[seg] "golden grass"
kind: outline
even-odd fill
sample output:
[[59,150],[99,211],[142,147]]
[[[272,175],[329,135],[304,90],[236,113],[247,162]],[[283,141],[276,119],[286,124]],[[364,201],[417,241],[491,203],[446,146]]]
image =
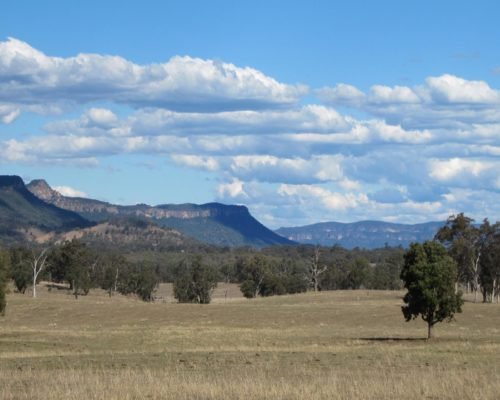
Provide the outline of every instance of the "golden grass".
[[109,298],[101,291],[75,300],[64,291],[41,292],[40,298],[34,299],[17,294],[9,294],[7,316],[0,321],[0,399],[364,399],[498,399],[500,391],[500,305],[466,303],[456,322],[439,324],[435,330],[436,340],[425,341],[426,327],[422,321],[404,322],[400,309],[402,292],[346,291],[316,293],[251,300],[242,299],[234,285],[220,287],[214,303],[207,306],[171,303],[168,285],[159,289],[165,302],[149,304],[120,296]]

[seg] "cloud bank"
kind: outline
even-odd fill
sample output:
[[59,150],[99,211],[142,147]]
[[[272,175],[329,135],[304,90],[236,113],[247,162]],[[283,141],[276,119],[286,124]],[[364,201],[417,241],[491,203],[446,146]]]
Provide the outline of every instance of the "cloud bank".
[[417,86],[389,86],[376,82],[365,92],[350,83],[337,83],[313,90],[316,100],[304,100],[309,88],[303,85],[280,82],[255,69],[218,61],[178,55],[164,63],[140,65],[118,56],[83,54],[66,58],[49,56],[16,38],[0,42],[0,121],[9,129],[22,115],[43,114],[50,120],[30,135],[6,135],[0,139],[0,162],[4,165],[33,164],[86,166],[99,169],[107,157],[137,155],[163,160],[175,166],[209,173],[214,177],[213,195],[215,200],[244,203],[262,220],[273,227],[329,220],[385,219],[389,221],[416,222],[446,218],[449,214],[463,211],[477,218],[500,219],[500,91],[483,80],[468,80],[452,74],[428,77]]

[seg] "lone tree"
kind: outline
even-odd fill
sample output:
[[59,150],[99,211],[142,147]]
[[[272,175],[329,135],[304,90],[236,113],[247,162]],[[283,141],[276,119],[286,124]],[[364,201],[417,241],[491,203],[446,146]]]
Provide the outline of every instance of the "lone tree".
[[407,304],[401,308],[407,322],[420,316],[428,324],[428,339],[432,338],[432,329],[435,324],[444,320],[451,321],[455,313],[460,313],[463,302],[461,292],[455,293],[455,283],[457,276],[456,262],[448,255],[445,248],[437,242],[428,241],[423,244],[413,243],[404,256],[404,264],[401,275],[405,287],[408,291],[403,300]]

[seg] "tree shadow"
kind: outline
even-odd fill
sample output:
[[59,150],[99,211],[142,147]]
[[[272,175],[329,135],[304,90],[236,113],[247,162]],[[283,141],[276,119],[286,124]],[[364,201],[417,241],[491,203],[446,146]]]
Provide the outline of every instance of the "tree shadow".
[[358,340],[366,341],[383,342],[402,342],[421,341],[425,341],[429,340],[427,338],[419,337],[420,338],[408,337],[404,338],[400,337],[360,337],[362,338],[358,338]]

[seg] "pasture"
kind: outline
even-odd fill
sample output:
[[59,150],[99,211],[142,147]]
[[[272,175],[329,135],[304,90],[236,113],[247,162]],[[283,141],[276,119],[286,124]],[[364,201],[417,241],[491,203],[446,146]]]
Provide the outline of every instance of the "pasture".
[[496,304],[474,304],[468,300],[454,322],[437,324],[434,339],[426,342],[426,325],[420,320],[405,323],[400,309],[403,292],[379,291],[333,291],[247,300],[241,297],[235,285],[223,285],[218,288],[211,305],[174,304],[169,286],[165,285],[159,289],[160,302],[151,304],[118,295],[110,298],[103,292],[95,291],[76,300],[63,290],[41,288],[39,299],[15,293],[9,293],[7,315],[0,320],[0,399],[302,399],[498,399],[500,390],[500,306]]

